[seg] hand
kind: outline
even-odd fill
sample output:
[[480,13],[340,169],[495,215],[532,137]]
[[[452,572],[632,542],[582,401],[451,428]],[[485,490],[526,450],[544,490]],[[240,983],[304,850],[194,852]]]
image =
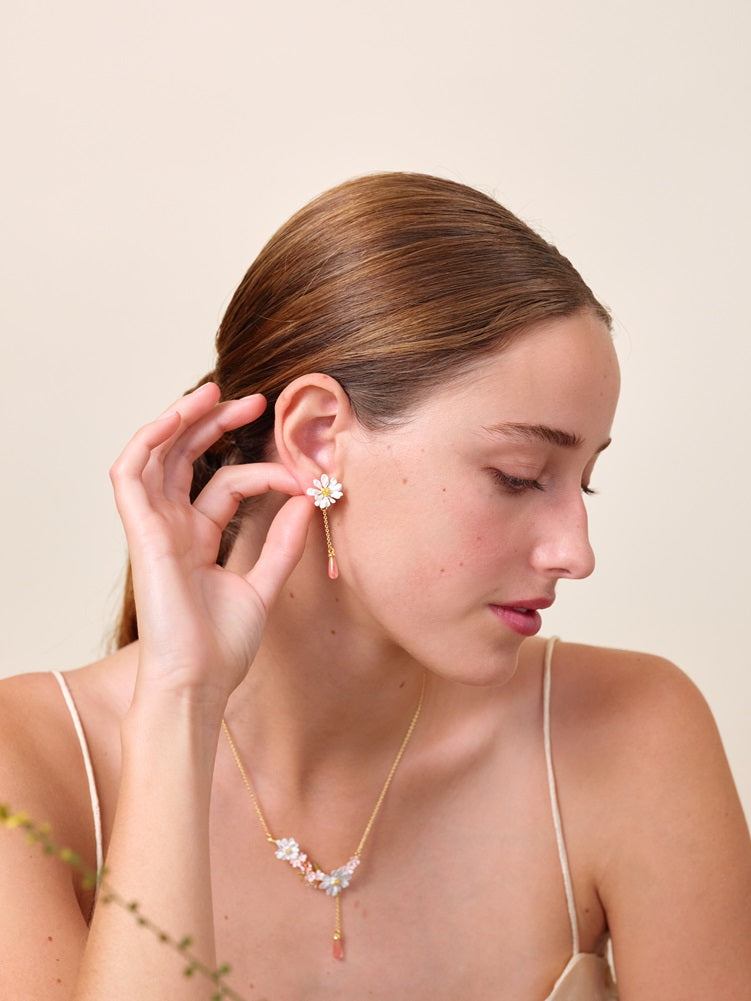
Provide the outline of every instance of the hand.
[[[192,504],[189,500],[193,461],[226,432],[255,420],[265,409],[265,399],[258,395],[218,404],[219,389],[210,382],[177,402],[171,409],[136,433],[110,470],[117,504],[129,545],[138,618],[140,646],[137,691],[155,688],[214,703],[222,710],[231,692],[244,678],[258,650],[268,610],[302,554],[313,506],[301,493],[292,475],[278,462],[221,467]],[[285,503],[272,522],[257,563],[244,575],[231,572],[215,564],[221,536],[242,499],[271,490],[294,495]]]

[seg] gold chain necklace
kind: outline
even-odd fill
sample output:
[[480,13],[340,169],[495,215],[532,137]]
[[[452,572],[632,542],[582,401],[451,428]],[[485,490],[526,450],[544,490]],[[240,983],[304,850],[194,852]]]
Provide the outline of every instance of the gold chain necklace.
[[422,684],[418,703],[401,744],[354,853],[345,864],[329,873],[318,867],[306,853],[302,852],[298,843],[294,838],[275,838],[268,825],[229,730],[226,720],[222,719],[222,728],[243,781],[251,798],[255,812],[265,833],[267,841],[276,846],[275,857],[290,864],[309,887],[320,889],[335,900],[335,922],[333,936],[333,958],[344,959],[344,947],[341,923],[341,893],[349,884],[354,873],[360,862],[360,858],[393,778],[411,738],[421,713],[425,691],[427,674],[423,674]]

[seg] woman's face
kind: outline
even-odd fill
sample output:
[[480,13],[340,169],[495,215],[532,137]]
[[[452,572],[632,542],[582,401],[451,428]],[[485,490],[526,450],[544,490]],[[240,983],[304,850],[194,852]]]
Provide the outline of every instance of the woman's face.
[[429,397],[402,427],[378,432],[358,431],[347,444],[340,474],[347,500],[332,510],[332,525],[346,600],[362,625],[393,642],[440,675],[480,685],[505,680],[514,669],[521,640],[540,629],[540,610],[553,602],[558,579],[588,577],[595,565],[588,537],[585,497],[598,455],[608,442],[619,388],[618,366],[610,335],[602,322],[587,312],[534,327],[502,353],[485,359],[472,371]]

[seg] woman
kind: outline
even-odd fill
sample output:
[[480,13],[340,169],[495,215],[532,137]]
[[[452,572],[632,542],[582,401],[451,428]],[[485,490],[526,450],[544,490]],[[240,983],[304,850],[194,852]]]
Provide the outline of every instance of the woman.
[[322,195],[277,232],[243,280],[220,327],[216,370],[202,384],[137,433],[113,467],[112,478],[130,549],[134,598],[126,598],[116,654],[65,676],[24,676],[1,684],[2,797],[51,824],[57,842],[72,847],[93,869],[105,854],[107,874],[99,902],[69,867],[8,834],[3,841],[1,995],[10,999],[205,999],[215,990],[123,908],[107,901],[111,886],[159,928],[192,937],[191,950],[212,968],[227,961],[233,988],[244,997],[286,1001],[378,998],[597,1001],[615,996],[604,952],[610,934],[622,999],[739,999],[751,985],[751,851],[745,822],[710,714],[692,685],[676,668],[651,656],[544,641],[536,636],[559,579],[586,577],[593,569],[584,504],[598,455],[608,445],[619,376],[605,310],[561,254],[489,198],[458,184],[417,174],[365,177]]

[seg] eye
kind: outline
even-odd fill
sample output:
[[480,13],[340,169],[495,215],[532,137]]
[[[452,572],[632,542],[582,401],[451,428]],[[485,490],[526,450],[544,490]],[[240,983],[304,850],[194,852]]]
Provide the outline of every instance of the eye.
[[[528,490],[535,490],[544,491],[545,487],[538,480],[513,476],[497,469],[490,470],[495,478],[509,493],[518,494]],[[597,494],[597,490],[590,487],[589,484],[581,483],[581,492],[586,496],[593,496]]]
[[505,473],[500,470],[492,469],[493,476],[494,476],[509,493],[521,493],[527,490],[533,489],[542,491],[545,487],[537,480],[518,477]]

